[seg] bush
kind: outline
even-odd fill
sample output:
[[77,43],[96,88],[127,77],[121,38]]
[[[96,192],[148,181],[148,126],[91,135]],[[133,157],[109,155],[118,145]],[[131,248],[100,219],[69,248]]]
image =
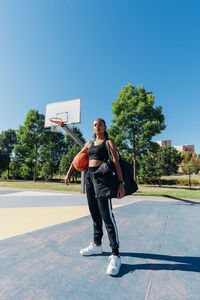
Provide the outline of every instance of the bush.
[[5,172],[4,170],[1,174],[1,178],[4,179],[8,179],[8,171],[6,170]]
[[24,179],[26,180],[31,178],[32,177],[32,173],[31,168],[29,168],[26,164],[22,164],[20,168],[20,176]]
[[12,160],[10,163],[9,168],[10,166],[10,172],[9,174],[10,178],[16,179],[20,179],[21,178],[20,174],[20,170],[22,163],[21,163],[17,160]]
[[45,180],[51,180],[53,179],[54,169],[54,165],[53,161],[48,161],[46,162],[42,165],[42,167],[40,173],[41,177]]

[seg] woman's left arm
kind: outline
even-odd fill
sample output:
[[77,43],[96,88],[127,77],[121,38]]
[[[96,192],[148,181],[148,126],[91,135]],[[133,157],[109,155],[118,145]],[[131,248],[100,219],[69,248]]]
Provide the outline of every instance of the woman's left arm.
[[117,148],[115,144],[112,140],[109,140],[109,145],[112,158],[113,162],[115,166],[115,167],[119,182],[121,182],[118,187],[117,196],[119,199],[125,196],[124,185],[122,182],[123,180],[121,168],[119,162],[117,151]]

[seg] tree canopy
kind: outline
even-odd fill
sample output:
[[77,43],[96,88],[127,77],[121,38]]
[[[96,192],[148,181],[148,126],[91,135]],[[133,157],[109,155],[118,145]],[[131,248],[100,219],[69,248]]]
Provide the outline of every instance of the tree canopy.
[[[153,145],[152,140],[153,136],[160,133],[166,127],[164,123],[164,116],[162,113],[162,107],[160,106],[154,107],[154,103],[155,99],[152,92],[147,92],[143,86],[135,88],[135,86],[128,84],[127,86],[123,87],[120,92],[116,101],[112,104],[113,108],[112,111],[114,115],[114,119],[112,120],[112,124],[109,130],[109,133],[111,137],[115,142],[121,152],[130,159],[130,156],[134,164],[134,171],[135,173],[136,165],[136,159],[146,152],[150,150]],[[137,175],[134,173],[134,178]]]
[[165,146],[163,147],[159,147],[158,151],[154,152],[149,152],[143,155],[141,160],[140,163],[139,178],[141,182],[149,182],[153,181],[158,180],[160,186],[160,180],[162,176],[169,176],[177,173],[179,167],[182,160],[181,154],[173,147],[169,146]]
[[37,173],[38,162],[40,157],[40,151],[42,146],[45,142],[46,141],[45,137],[44,122],[44,115],[39,113],[37,110],[30,110],[27,115],[24,124],[24,126],[20,126],[18,131],[17,134],[19,142],[19,144],[15,146],[14,151],[15,149],[15,154],[21,161],[26,163],[32,170],[33,168],[33,177],[34,181],[36,181]]
[[[44,128],[44,115],[39,113],[37,110],[30,110],[27,115],[23,126],[20,126],[18,132],[17,130],[18,144],[14,147],[15,156],[11,164],[12,172],[16,177],[18,176],[28,178],[32,177],[35,182],[38,176],[46,180],[51,180],[55,174],[61,171],[60,164],[62,159],[62,172],[59,174],[64,173],[63,157],[68,154],[68,160],[71,158],[70,153],[77,153],[80,149],[69,135],[61,133],[55,132],[51,132],[49,128]],[[85,141],[81,132],[77,127],[73,127],[72,130],[81,140],[85,144]],[[66,173],[66,167],[65,170]]]
[[9,166],[11,158],[13,152],[14,146],[17,142],[16,131],[12,129],[7,129],[9,130],[3,131],[0,135],[0,156],[2,161],[1,161],[0,165],[0,169],[7,169],[8,173],[8,179],[9,177]]

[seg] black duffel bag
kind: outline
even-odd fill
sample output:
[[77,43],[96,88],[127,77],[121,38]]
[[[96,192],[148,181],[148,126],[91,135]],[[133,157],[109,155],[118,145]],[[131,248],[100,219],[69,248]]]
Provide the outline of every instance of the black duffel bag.
[[97,198],[102,199],[100,198],[107,199],[116,198],[117,196],[117,191],[119,183],[118,182],[118,177],[117,177],[115,169],[114,164],[111,160],[107,162],[103,162],[98,169],[94,173],[94,186],[95,194]]
[[[108,151],[109,157],[109,158],[108,162],[104,162],[98,169],[95,173],[95,187],[96,193],[98,198],[116,198],[117,196],[117,191],[119,183],[118,184],[118,179],[113,161],[112,161],[110,152],[109,143],[110,142],[106,141],[106,146]],[[125,191],[125,196],[130,195],[138,190],[138,186],[133,177],[133,169],[130,163],[121,158],[119,153],[118,151],[119,161],[119,162],[122,172],[123,179],[125,183],[124,187]]]
[[119,161],[122,172],[123,179],[125,183],[124,187],[125,191],[125,195],[130,195],[138,190],[138,187],[136,182],[133,177],[133,169],[132,165],[123,159],[119,157]]

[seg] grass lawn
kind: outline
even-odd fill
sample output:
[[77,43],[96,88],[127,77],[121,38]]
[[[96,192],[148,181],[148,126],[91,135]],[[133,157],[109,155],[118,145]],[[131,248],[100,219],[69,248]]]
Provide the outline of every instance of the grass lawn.
[[187,199],[200,200],[200,188],[192,188],[191,191],[188,187],[182,186],[164,186],[160,187],[151,185],[141,185],[140,184],[139,189],[135,194],[135,195],[142,196],[152,196],[169,197],[181,199]]
[[[162,176],[161,180],[162,179],[167,180],[175,180],[176,182],[176,184],[183,186],[189,186],[189,175],[173,175],[171,176]],[[190,175],[191,182],[193,186],[199,186],[200,189],[200,175]]]
[[[190,190],[188,187],[182,186],[164,186],[160,187],[153,185],[139,185],[139,190],[134,194],[137,196],[157,196],[161,197],[164,196],[182,199],[189,199],[200,200],[200,187],[194,187]],[[44,190],[64,191],[69,192],[73,191],[76,192],[80,192],[80,184],[73,184],[73,183],[68,186],[66,186],[64,182],[45,182],[37,181],[39,182],[16,180],[0,180],[0,187],[13,188],[35,189]]]
[[68,186],[63,182],[45,182],[39,181],[33,182],[33,181],[13,180],[0,180],[0,187],[13,188],[35,189],[45,190],[64,191],[68,192],[67,191],[71,192],[72,191],[76,192],[80,192],[81,187],[80,184],[76,184],[72,183]]

